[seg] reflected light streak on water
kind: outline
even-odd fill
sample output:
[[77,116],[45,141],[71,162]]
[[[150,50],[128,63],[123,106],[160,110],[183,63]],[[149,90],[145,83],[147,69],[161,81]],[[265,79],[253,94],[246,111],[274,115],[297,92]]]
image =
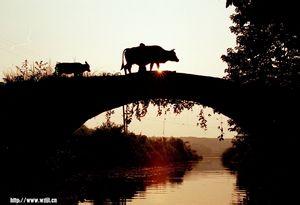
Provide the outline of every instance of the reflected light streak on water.
[[[236,175],[227,170],[223,167],[219,158],[207,158],[193,166],[192,170],[187,171],[180,177],[170,175],[167,180],[163,181],[160,177],[159,173],[162,172],[162,176],[166,177],[166,170],[161,168],[154,168],[151,172],[156,174],[151,178],[151,176],[145,190],[137,190],[134,196],[116,204],[121,204],[138,205],[142,204],[153,205],[172,205],[180,205],[184,204],[195,205],[221,205],[242,204],[242,202],[246,196],[246,191],[238,188],[236,185]],[[78,204],[92,205],[94,201],[87,201]],[[107,204],[111,204],[110,200]]]

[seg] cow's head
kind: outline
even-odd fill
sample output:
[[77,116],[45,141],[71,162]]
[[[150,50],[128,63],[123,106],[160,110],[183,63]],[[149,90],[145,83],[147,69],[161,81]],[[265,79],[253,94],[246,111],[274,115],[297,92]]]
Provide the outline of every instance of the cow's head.
[[91,72],[90,71],[90,66],[85,60],[85,71]]
[[169,60],[172,61],[178,62],[179,60],[176,55],[175,50],[176,49],[173,49],[167,53],[169,53]]

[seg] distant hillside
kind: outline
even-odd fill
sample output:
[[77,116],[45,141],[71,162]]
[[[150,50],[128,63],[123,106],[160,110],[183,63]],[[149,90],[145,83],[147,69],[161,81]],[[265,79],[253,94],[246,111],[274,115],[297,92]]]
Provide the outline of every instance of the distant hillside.
[[189,145],[190,143],[192,149],[197,151],[198,154],[205,157],[220,157],[224,151],[228,148],[232,146],[231,139],[225,139],[222,141],[220,141],[216,138],[206,138],[188,137],[181,137],[181,139],[185,142],[189,142]]

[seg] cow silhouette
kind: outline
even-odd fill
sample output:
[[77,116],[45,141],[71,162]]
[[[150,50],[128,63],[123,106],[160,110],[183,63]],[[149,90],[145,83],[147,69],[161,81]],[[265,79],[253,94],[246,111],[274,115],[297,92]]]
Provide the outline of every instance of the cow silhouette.
[[89,65],[85,60],[85,64],[77,63],[79,62],[71,63],[57,63],[55,69],[55,74],[59,75],[59,76],[63,74],[74,74],[74,76],[82,76],[85,71],[91,72],[90,71],[90,67]]
[[[149,46],[144,45],[146,44],[141,43],[140,46],[136,47],[128,48],[124,49],[123,53],[122,54],[122,63],[121,70],[124,69],[125,73],[126,75],[128,70],[129,73],[131,73],[131,69],[133,64],[137,64],[139,67],[139,71],[145,71],[146,69],[146,65],[150,63],[150,71],[152,71],[153,65],[156,64],[158,69],[159,69],[159,65],[160,63],[164,63],[168,61],[173,61],[178,62],[179,60],[176,55],[176,54],[174,50],[176,49],[169,50],[171,51],[166,50],[159,46],[155,45]],[[126,65],[124,65],[124,56],[126,61]]]

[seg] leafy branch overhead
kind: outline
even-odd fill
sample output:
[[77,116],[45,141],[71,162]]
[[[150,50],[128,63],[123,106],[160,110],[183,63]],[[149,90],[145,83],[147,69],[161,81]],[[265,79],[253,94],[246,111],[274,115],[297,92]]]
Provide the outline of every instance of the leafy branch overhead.
[[[205,115],[204,111],[205,107],[199,104],[192,101],[183,100],[175,99],[153,99],[147,100],[139,101],[126,105],[125,114],[125,120],[127,125],[131,123],[134,116],[137,120],[141,121],[143,117],[145,117],[148,111],[149,105],[151,105],[157,108],[157,116],[161,116],[162,114],[166,114],[171,112],[179,116],[183,111],[188,110],[193,110],[194,106],[200,106],[200,110],[198,115],[198,119],[195,124],[195,125],[200,127],[202,129],[207,130],[207,117],[212,116],[209,114]],[[221,141],[224,137],[223,122],[220,123],[222,124],[216,128],[220,130],[220,134],[218,137]],[[110,110],[105,113],[107,122],[109,121],[111,116],[114,112]]]
[[236,7],[235,12],[231,17],[234,24],[231,28],[231,32],[236,35],[236,47],[227,49],[227,54],[220,57],[228,64],[228,68],[224,71],[227,73],[226,78],[238,82],[242,84],[254,82],[259,82],[268,85],[275,85],[293,87],[297,86],[297,81],[299,80],[300,68],[299,64],[300,60],[299,45],[299,12],[295,9],[298,8],[296,1],[288,0],[283,3],[280,1],[274,1],[268,0],[264,1],[240,0],[227,0],[227,6],[232,5]]

